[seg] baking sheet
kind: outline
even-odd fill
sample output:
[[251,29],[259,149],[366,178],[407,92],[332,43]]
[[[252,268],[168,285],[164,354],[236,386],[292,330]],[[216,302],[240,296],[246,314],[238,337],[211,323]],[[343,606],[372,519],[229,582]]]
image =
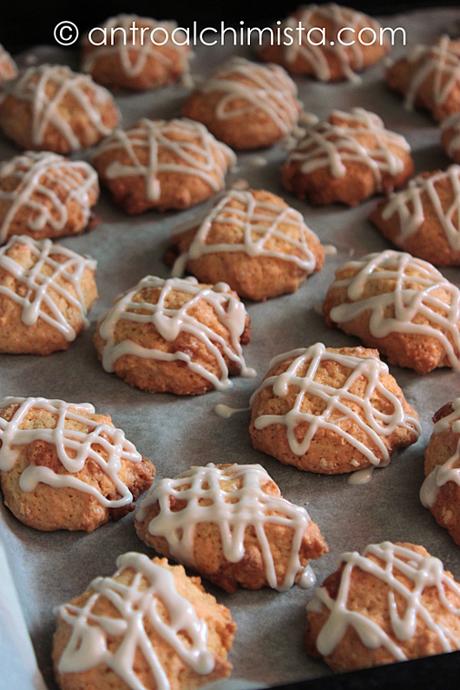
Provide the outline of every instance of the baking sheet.
[[[62,242],[76,251],[90,254],[99,261],[97,279],[101,296],[91,314],[92,327],[73,344],[69,351],[42,358],[27,356],[0,356],[0,395],[39,396],[94,403],[99,410],[109,412],[142,453],[155,461],[158,477],[175,476],[193,464],[212,462],[261,463],[275,479],[288,499],[306,506],[328,540],[331,552],[313,566],[320,581],[334,569],[341,551],[364,548],[370,542],[403,540],[423,544],[460,578],[460,551],[420,503],[418,494],[423,475],[422,453],[431,429],[430,418],[440,405],[459,394],[459,375],[445,369],[423,377],[394,367],[390,368],[421,417],[424,431],[418,443],[393,459],[391,466],[375,472],[369,485],[351,486],[345,476],[329,477],[297,472],[250,448],[247,413],[223,421],[212,412],[218,402],[243,408],[274,355],[321,340],[332,346],[357,345],[357,341],[325,326],[318,309],[337,265],[351,256],[385,249],[388,245],[366,219],[375,199],[352,210],[336,206],[317,210],[292,198],[280,188],[279,166],[286,154],[281,146],[263,153],[267,163],[261,168],[250,163],[261,153],[239,155],[239,167],[229,178],[229,184],[239,178],[282,195],[300,211],[325,244],[335,244],[338,256],[328,257],[324,270],[304,284],[296,294],[248,306],[252,321],[252,341],[245,351],[248,364],[258,369],[258,380],[234,379],[233,391],[189,398],[147,394],[132,388],[100,368],[91,340],[95,321],[121,291],[128,289],[146,274],[169,275],[161,257],[172,232],[191,225],[204,214],[209,204],[181,213],[161,215],[152,213],[128,219],[104,193],[96,209],[101,222],[93,232]],[[53,607],[82,592],[94,576],[112,574],[117,556],[130,549],[150,553],[135,534],[131,516],[96,530],[93,534],[40,533],[23,526],[2,505],[0,509],[0,534],[41,671],[50,690],[55,688],[50,661],[51,639],[54,626]],[[228,595],[208,585],[221,603],[230,607],[239,627],[231,657],[234,665],[233,680],[220,685],[233,690],[315,677],[329,673],[324,664],[308,658],[302,647],[306,603],[312,593],[298,588],[282,594],[269,590]],[[331,108],[361,106],[381,114],[387,126],[405,135],[413,146],[417,172],[449,164],[439,145],[439,130],[426,114],[405,112],[400,99],[388,92],[382,80],[383,66],[379,64],[365,75],[361,84],[326,85],[297,79],[305,109],[324,117]],[[142,116],[167,117],[177,115],[186,90],[179,85],[156,92],[116,96],[126,126]],[[383,19],[385,24],[406,26],[409,45],[460,29],[460,10],[437,9]],[[198,49],[192,72],[203,72],[233,52],[248,55],[248,51],[226,48]],[[39,687],[39,680],[30,663],[22,665],[20,653],[16,654],[16,676],[1,675],[19,690]],[[13,615],[0,606],[0,668],[9,670],[15,642],[3,633]],[[35,59],[72,63],[72,53],[41,48],[26,56],[29,63]],[[0,141],[0,160],[15,154],[13,146]],[[443,271],[450,280],[459,283],[459,269]],[[10,595],[2,577],[2,599]],[[20,645],[23,653],[27,652],[27,641]]]

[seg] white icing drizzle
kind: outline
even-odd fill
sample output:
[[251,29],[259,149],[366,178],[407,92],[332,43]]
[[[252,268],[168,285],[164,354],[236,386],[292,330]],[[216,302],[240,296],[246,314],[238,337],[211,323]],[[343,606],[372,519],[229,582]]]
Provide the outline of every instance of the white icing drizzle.
[[[149,200],[154,201],[159,200],[161,193],[161,181],[159,176],[163,173],[175,173],[198,177],[208,184],[212,191],[217,192],[223,187],[225,175],[228,168],[236,163],[236,157],[229,147],[215,139],[205,126],[200,123],[184,118],[167,121],[161,120],[149,120],[144,118],[128,130],[116,130],[112,135],[102,142],[96,150],[95,158],[108,152],[119,153],[128,157],[129,162],[123,163],[116,160],[109,164],[105,173],[108,179],[123,177],[140,176],[144,178],[146,195]],[[147,160],[142,162],[138,149],[147,150]],[[169,160],[171,156],[178,157],[180,162],[173,162]],[[163,154],[167,154],[166,160],[162,160]]]
[[32,118],[32,140],[35,146],[42,146],[48,127],[54,128],[65,139],[71,150],[77,150],[81,148],[80,140],[77,132],[73,129],[66,116],[67,110],[62,108],[63,102],[69,95],[77,103],[74,107],[81,111],[101,137],[109,134],[112,130],[104,124],[101,115],[101,110],[108,106],[115,107],[110,93],[104,88],[95,84],[89,76],[73,72],[69,67],[61,65],[43,65],[28,68],[12,86],[10,93],[17,100],[30,102]]
[[[37,241],[27,236],[13,236],[4,247],[0,248],[0,271],[7,274],[8,280],[0,281],[0,294],[4,295],[21,307],[21,320],[27,326],[34,326],[40,320],[54,328],[70,342],[76,338],[76,331],[69,319],[66,308],[71,307],[78,310],[86,328],[89,324],[87,317],[87,309],[82,288],[82,281],[86,270],[96,271],[96,262],[58,244],[54,244],[48,239]],[[18,246],[24,246],[30,253],[33,263],[30,267],[25,267],[9,254]],[[13,278],[17,285],[14,289],[10,284],[9,277]],[[65,303],[61,308],[58,301],[64,299]]]
[[[329,81],[332,76],[326,55],[331,54],[340,64],[344,76],[351,81],[359,82],[360,78],[354,71],[364,69],[364,56],[363,47],[357,40],[350,46],[341,45],[337,38],[338,31],[344,27],[354,28],[356,32],[361,26],[370,27],[379,33],[379,22],[355,10],[332,3],[319,6],[314,4],[301,7],[295,14],[288,17],[281,25],[281,30],[288,27],[296,32],[300,20],[305,32],[301,43],[296,33],[292,46],[282,46],[285,60],[288,65],[295,62],[299,57],[308,63],[317,79],[323,81]],[[327,46],[315,45],[308,38],[308,30],[319,26],[332,26],[327,32]]]
[[307,565],[302,572],[297,584],[300,587],[304,589],[310,589],[314,587],[317,582],[317,578],[311,566]]
[[17,67],[10,54],[6,51],[4,47],[0,43],[0,83],[8,81],[15,78],[17,75]]
[[428,81],[431,89],[430,94],[436,106],[442,105],[450,95],[453,89],[458,88],[460,84],[460,55],[451,48],[451,41],[448,36],[444,34],[436,44],[431,46],[416,45],[407,58],[410,65],[414,63],[418,63],[411,77],[405,96],[405,107],[412,110],[420,90]]
[[[151,58],[168,68],[174,67],[174,61],[171,52],[178,58],[181,71],[187,69],[189,52],[187,45],[180,45],[186,38],[185,32],[176,31],[175,40],[168,40],[162,47],[150,40],[150,33],[162,29],[160,41],[164,41],[164,31],[170,36],[177,27],[177,23],[173,21],[158,21],[154,19],[135,15],[120,14],[105,21],[101,26],[108,39],[108,45],[94,47],[86,53],[83,59],[82,68],[83,72],[90,72],[99,58],[108,56],[118,58],[121,69],[127,77],[135,78],[142,73]],[[133,35],[130,29],[133,25],[138,29],[138,33]],[[142,35],[144,28],[149,30]]]
[[209,80],[199,87],[199,91],[206,93],[217,93],[222,95],[215,108],[215,114],[218,119],[226,120],[238,117],[252,117],[255,109],[263,111],[273,122],[284,135],[290,132],[297,122],[301,105],[297,100],[297,87],[281,66],[271,64],[265,65],[255,63],[240,57],[234,57],[214,72]]
[[[433,556],[421,554],[409,548],[389,542],[367,546],[362,555],[357,552],[344,553],[340,560],[344,564],[336,599],[332,598],[325,587],[317,588],[314,599],[307,606],[307,611],[320,612],[325,606],[329,611],[329,615],[316,640],[316,646],[321,655],[327,656],[333,653],[350,626],[366,648],[373,650],[383,647],[398,661],[406,660],[407,656],[400,643],[409,642],[416,634],[417,626],[420,620],[436,636],[443,652],[450,652],[460,647],[460,639],[440,620],[435,618],[429,608],[424,605],[423,596],[425,589],[435,587],[441,610],[460,617],[460,608],[456,608],[449,597],[453,595],[457,600],[460,596],[460,586],[453,578],[446,575],[442,562]],[[355,568],[364,571],[384,583],[388,589],[387,600],[391,632],[386,632],[374,618],[358,610],[348,608],[348,601]],[[397,603],[396,597],[406,603],[403,611]]]
[[436,502],[440,488],[449,482],[453,482],[460,487],[460,398],[456,398],[452,403],[452,412],[439,420],[434,426],[433,434],[443,433],[449,430],[459,436],[456,451],[445,463],[436,466],[425,479],[420,490],[420,499],[423,506],[430,509]]
[[214,407],[214,411],[216,415],[222,418],[226,419],[230,418],[236,414],[249,411],[250,409],[249,407],[239,408],[233,408],[225,404],[219,403]]
[[[239,366],[241,376],[254,377],[256,372],[246,366],[240,341],[246,325],[247,313],[243,304],[224,282],[213,286],[202,286],[193,278],[182,279],[174,278],[166,280],[152,276],[147,276],[139,282],[137,286],[120,297],[99,324],[99,334],[105,342],[103,349],[103,366],[106,371],[112,372],[118,359],[126,355],[133,355],[141,358],[184,362],[193,371],[212,383],[215,388],[223,390],[231,386],[226,358]],[[170,353],[144,347],[129,339],[116,342],[116,328],[119,321],[128,321],[136,323],[153,325],[161,337],[171,343],[182,333],[187,333],[204,343],[209,352],[215,359],[220,370],[219,377],[193,360],[192,354],[178,350]],[[201,300],[211,306],[220,322],[228,332],[230,342],[195,317],[190,312]],[[168,298],[174,290],[188,295],[187,301],[178,309],[167,306]],[[150,301],[134,299],[142,290],[159,289],[158,301],[154,304]]]
[[[305,509],[295,505],[280,496],[267,493],[263,485],[273,481],[261,465],[233,465],[222,468],[210,463],[203,467],[194,466],[175,479],[162,479],[146,496],[137,510],[136,520],[141,521],[146,518],[149,507],[158,502],[161,512],[149,522],[148,531],[151,535],[166,538],[171,555],[184,564],[194,565],[194,537],[197,524],[210,523],[219,526],[223,556],[232,564],[242,560],[245,554],[245,540],[246,530],[251,528],[255,531],[264,562],[266,579],[269,586],[280,591],[290,589],[304,570],[299,557],[303,539],[310,523],[310,517]],[[289,527],[292,531],[292,541],[284,579],[278,583],[275,560],[266,531],[266,525],[277,525]],[[187,503],[181,511],[171,511],[170,498]],[[241,488],[232,488],[227,484],[241,480]]]
[[[312,231],[307,227],[301,213],[281,202],[259,199],[251,190],[247,191],[231,190],[220,200],[199,227],[187,252],[178,257],[173,268],[172,275],[183,275],[189,260],[195,260],[205,255],[224,252],[241,252],[251,257],[264,256],[291,262],[308,273],[315,271],[316,261],[315,256],[309,247],[309,241],[314,238]],[[241,241],[233,243],[218,243],[208,242],[214,224],[225,225],[230,231],[237,230],[241,235]],[[278,241],[288,246],[287,251],[282,251],[268,245]]]
[[[255,429],[261,430],[273,425],[281,425],[285,427],[290,450],[299,457],[308,452],[311,442],[319,430],[326,429],[338,435],[359,452],[374,466],[384,466],[390,462],[390,453],[384,440],[402,426],[420,434],[420,426],[418,420],[406,412],[400,399],[385,387],[380,377],[389,373],[387,365],[375,357],[361,357],[333,351],[320,342],[307,348],[297,349],[274,358],[270,364],[270,369],[287,360],[292,360],[286,370],[277,375],[268,376],[251,397],[251,407],[261,389],[271,387],[275,396],[284,398],[294,389],[298,391],[291,409],[285,414],[262,414],[254,419]],[[328,361],[336,363],[350,371],[346,380],[340,388],[316,380],[318,369]],[[306,395],[317,398],[323,402],[324,408],[320,415],[302,410]],[[367,435],[367,442],[363,443],[346,430],[348,421],[357,426]],[[367,383],[363,396],[351,392],[354,382],[365,376]],[[385,399],[389,412],[384,412],[374,405],[376,397]],[[299,439],[299,426],[307,426],[303,438]]]
[[[117,557],[117,572],[111,577],[99,577],[93,580],[89,586],[90,596],[82,606],[69,603],[59,607],[58,616],[71,627],[71,635],[58,662],[58,673],[81,673],[102,665],[112,670],[127,687],[133,690],[147,690],[136,670],[136,654],[141,653],[147,664],[157,690],[169,690],[172,685],[155,648],[155,641],[146,629],[146,625],[167,644],[185,665],[197,674],[208,675],[215,669],[215,659],[208,647],[208,629],[205,621],[199,617],[191,602],[178,592],[173,573],[160,564],[139,553],[129,552]],[[106,600],[116,611],[116,615],[104,615],[95,613],[94,608],[102,600]],[[125,583],[121,579],[127,571],[133,571],[131,582]],[[118,643],[113,651],[109,647],[109,638],[115,638]],[[159,603],[166,608],[168,619],[162,614]]]
[[[347,263],[341,268],[353,270],[353,275],[347,278],[335,280],[330,288],[346,288],[347,299],[350,300],[332,308],[329,315],[332,321],[340,325],[350,321],[365,313],[369,313],[369,331],[374,338],[383,338],[392,333],[399,333],[432,337],[439,341],[445,351],[450,366],[455,369],[460,369],[460,290],[443,277],[441,273],[429,263],[405,253],[390,250],[378,253],[373,253]],[[364,297],[365,288],[373,281],[388,281],[387,291]],[[427,319],[428,323],[416,322],[417,318]]]
[[[72,199],[79,205],[85,224],[90,220],[90,191],[98,188],[98,180],[96,172],[90,165],[83,161],[71,161],[53,153],[43,152],[28,152],[0,165],[0,202],[8,204],[8,208],[2,219],[0,226],[0,242],[5,242],[17,214],[26,208],[28,217],[25,221],[25,227],[32,233],[42,231],[47,225],[55,232],[65,231],[68,220],[67,205]],[[2,189],[2,185],[7,178],[12,178],[15,184],[14,188]]]
[[[7,472],[13,469],[23,446],[39,441],[53,445],[65,473],[58,473],[48,467],[29,464],[20,475],[19,485],[22,491],[27,492],[33,491],[40,482],[55,488],[70,488],[87,493],[96,498],[101,505],[108,508],[117,508],[131,504],[134,496],[119,475],[124,462],[140,463],[143,459],[132,443],[126,439],[123,431],[110,424],[94,421],[90,416],[95,414],[95,408],[90,404],[72,404],[59,400],[50,400],[38,397],[21,398],[7,397],[0,401],[0,409],[17,404],[17,408],[9,421],[0,416],[0,471]],[[119,498],[108,499],[99,489],[96,484],[87,483],[75,475],[82,471],[89,459],[110,479]],[[54,416],[54,428],[35,426],[31,428],[21,428],[31,411],[42,411]],[[75,424],[83,424],[84,430],[74,428]]]
[[372,478],[374,470],[374,466],[369,468],[365,468],[357,471],[350,475],[347,480],[349,484],[354,485],[361,485],[366,484],[370,482]]
[[[442,229],[449,245],[455,251],[460,251],[460,166],[452,165],[445,171],[440,171],[429,176],[419,175],[410,181],[407,188],[399,192],[391,194],[381,211],[383,220],[387,220],[397,213],[399,228],[399,233],[396,240],[401,243],[417,232],[425,221],[424,202],[429,203],[429,207]],[[453,198],[452,203],[445,208],[438,190],[438,185],[443,185],[447,181],[450,186]]]
[[446,152],[451,158],[456,159],[460,150],[460,113],[454,113],[454,114],[444,119],[441,124],[441,129],[443,134],[449,132],[450,136],[450,140],[446,147]]
[[[356,162],[363,164],[373,172],[377,188],[380,192],[383,174],[397,175],[404,169],[404,161],[399,152],[410,151],[409,143],[402,136],[385,128],[380,116],[360,108],[353,108],[349,113],[342,111],[333,111],[327,121],[322,121],[308,129],[305,136],[289,154],[288,161],[300,161],[302,173],[309,173],[325,167],[333,177],[344,177],[347,171],[346,164]],[[339,125],[332,122],[336,118],[342,120]],[[396,152],[390,147],[396,147]]]

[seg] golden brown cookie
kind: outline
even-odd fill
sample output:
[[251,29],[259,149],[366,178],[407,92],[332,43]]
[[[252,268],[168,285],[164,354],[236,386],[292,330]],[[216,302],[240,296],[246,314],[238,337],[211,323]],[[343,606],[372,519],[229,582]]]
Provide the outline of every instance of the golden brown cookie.
[[47,355],[58,350],[66,350],[84,328],[88,326],[87,313],[98,296],[95,278],[96,262],[47,239],[38,241],[26,236],[13,236],[0,250],[0,352],[15,354],[30,354]]
[[133,444],[126,439],[123,431],[114,426],[110,416],[96,413],[91,404],[71,404],[61,401],[42,398],[9,398],[0,400],[0,480],[5,504],[20,521],[33,528],[45,531],[64,529],[90,532],[111,519],[117,519],[133,509],[136,498],[151,485],[155,471],[153,464],[140,455]]
[[441,143],[447,155],[456,163],[460,163],[460,113],[456,113],[444,119],[441,124]]
[[194,278],[182,279],[174,278],[166,280],[148,275],[131,290],[117,298],[113,306],[99,322],[95,335],[95,345],[105,371],[112,372],[131,385],[152,392],[167,392],[179,395],[194,395],[204,393],[215,388],[222,390],[232,385],[229,376],[234,375],[253,376],[254,372],[246,366],[241,345],[249,343],[249,317],[242,302],[225,284],[213,286],[199,284]]
[[434,425],[432,435],[425,451],[425,479],[420,492],[420,498],[423,505],[431,511],[439,525],[447,529],[453,540],[460,546],[460,399],[457,398],[437,411],[433,418]]
[[403,185],[413,172],[413,164],[409,144],[402,136],[386,129],[379,116],[361,108],[354,108],[349,112],[333,111],[328,119],[308,128],[305,135],[290,153],[282,168],[282,181],[285,188],[301,199],[305,198],[313,204],[324,205],[338,202],[353,206],[378,193],[391,191]]
[[185,116],[203,123],[216,137],[233,148],[240,150],[255,149],[270,146],[290,133],[297,123],[301,106],[297,98],[297,86],[283,69],[276,65],[261,65],[237,56],[216,69],[207,80],[192,93],[184,104],[183,111]]
[[374,253],[346,263],[336,271],[335,279],[329,288],[323,308],[327,324],[335,325],[346,333],[359,337],[365,345],[376,348],[393,364],[413,369],[420,374],[425,374],[439,367],[449,367],[460,370],[460,290],[429,263],[402,252],[387,250],[380,253]]
[[302,215],[279,197],[264,190],[232,190],[222,197],[198,227],[176,235],[172,240],[172,245],[166,256],[167,261],[175,259],[172,275],[181,276],[185,272],[192,273],[200,282],[211,283],[226,282],[240,297],[258,301],[296,291],[305,278],[323,267],[324,259],[324,250],[318,238],[306,225]]
[[9,81],[15,78],[18,72],[17,67],[15,63],[10,54],[6,51],[4,47],[0,43],[0,86],[5,82]]
[[268,586],[281,591],[287,590],[295,583],[302,584],[302,577],[307,572],[309,560],[319,557],[327,551],[327,546],[318,528],[305,509],[284,499],[277,485],[261,465],[215,464],[211,463],[203,467],[194,466],[174,479],[163,479],[146,496],[136,513],[136,530],[140,538],[159,553],[191,567],[202,575],[228,592],[234,592],[239,586],[253,590]]
[[384,542],[370,545],[361,553],[355,551],[342,554],[340,568],[326,579],[307,606],[308,627],[306,634],[306,648],[309,655],[320,656],[335,671],[343,672],[422,657],[460,649],[460,584],[436,557],[431,556],[423,546],[406,543]]
[[237,161],[234,154],[225,144],[218,142],[202,124],[185,119],[177,119],[168,121],[143,119],[126,131],[117,130],[99,146],[93,158],[93,163],[117,204],[130,214],[138,214],[150,209],[184,209],[202,202],[224,188],[226,171]]
[[452,165],[446,171],[439,170],[423,173],[411,180],[406,188],[392,194],[386,199],[380,202],[371,214],[370,219],[387,239],[403,250],[434,264],[443,266],[460,265],[460,166]]
[[93,30],[83,43],[83,52],[82,71],[90,73],[95,81],[106,86],[141,91],[160,87],[174,82],[187,71],[190,54],[189,48],[185,43],[186,38],[185,33],[177,29],[177,23],[170,21],[158,21],[151,18],[123,14],[107,19],[97,32]]
[[406,57],[401,58],[393,63],[386,72],[386,80],[389,87],[403,96],[406,108],[411,109],[415,106],[429,111],[435,120],[439,121],[460,110],[460,40],[451,40],[446,34],[433,45],[418,45],[413,48]]
[[[347,79],[354,81],[358,80],[357,72],[361,72],[381,60],[389,50],[388,43],[381,31],[381,26],[376,20],[351,8],[331,3],[301,6],[278,26],[274,26],[275,36],[280,35],[282,40],[266,40],[259,51],[260,57],[264,60],[280,64],[293,74],[307,76],[326,82],[335,82]],[[299,25],[301,32],[299,39]]]
[[92,146],[110,133],[119,124],[120,114],[110,93],[102,87],[95,84],[90,77],[76,73],[62,65],[43,65],[27,69],[19,78],[6,87],[6,95],[0,103],[0,127],[6,136],[11,139],[20,147],[25,149],[44,150],[65,154]]
[[297,469],[325,474],[336,474],[354,472],[361,469],[389,464],[393,452],[416,442],[420,431],[417,413],[407,402],[402,391],[384,363],[380,361],[377,351],[363,348],[328,348],[320,342],[309,347],[282,354],[272,360],[269,371],[251,399],[250,435],[253,446],[285,464],[294,465]]
[[95,578],[84,593],[58,608],[57,627],[53,641],[53,657],[56,679],[61,690],[93,689],[102,690],[125,690],[129,687],[150,690],[192,690],[230,675],[232,667],[228,659],[236,628],[229,610],[204,590],[198,577],[188,577],[182,566],[170,566],[165,559],[151,559],[140,553],[129,552],[117,557],[117,570],[113,576]]
[[86,229],[91,217],[91,208],[96,204],[99,194],[98,178],[95,171],[88,163],[81,161],[72,161],[55,154],[44,152],[25,152],[0,165],[0,244],[13,235],[29,235],[36,239],[59,237],[78,234]]

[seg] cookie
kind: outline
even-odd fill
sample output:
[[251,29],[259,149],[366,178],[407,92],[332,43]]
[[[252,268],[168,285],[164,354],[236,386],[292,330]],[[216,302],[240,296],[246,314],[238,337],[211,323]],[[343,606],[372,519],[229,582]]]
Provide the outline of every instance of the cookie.
[[380,203],[371,214],[370,219],[387,239],[403,250],[434,264],[443,266],[460,265],[460,225],[459,221],[460,199],[460,166],[454,165],[443,171],[439,170],[423,173],[411,180],[406,188],[392,194]]
[[301,105],[297,98],[297,86],[279,65],[261,65],[236,56],[216,69],[207,80],[194,91],[185,102],[183,112],[185,116],[203,123],[217,138],[235,149],[242,150],[256,149],[270,146],[291,133],[298,121]]
[[444,119],[441,124],[441,143],[447,155],[456,163],[460,163],[460,113],[456,113]]
[[460,290],[429,263],[413,257],[407,253],[387,250],[380,253],[374,253],[346,263],[336,271],[335,279],[329,288],[323,308],[327,324],[338,327],[348,334],[357,336],[366,345],[377,348],[392,364],[413,369],[420,374],[425,374],[439,367],[448,367],[460,370]]
[[89,325],[87,314],[97,297],[97,288],[95,279],[96,262],[58,244],[53,244],[49,239],[37,241],[25,236],[13,236],[0,250],[0,353],[48,355],[53,352],[67,349],[83,329]]
[[397,60],[387,69],[386,80],[389,87],[403,96],[406,108],[411,109],[415,106],[429,111],[434,119],[440,121],[446,117],[460,111],[460,41],[451,39],[446,34],[432,45],[417,45],[410,51],[408,55]]
[[57,609],[57,625],[53,641],[53,659],[56,679],[61,690],[75,690],[79,688],[96,688],[100,690],[124,690],[129,687],[150,690],[192,690],[230,675],[232,667],[228,659],[236,628],[229,610],[203,589],[199,578],[188,577],[182,566],[170,566],[165,559],[151,559],[140,553],[129,552],[117,557],[117,570],[113,576],[95,578],[84,593]]
[[282,463],[292,465],[301,470],[325,474],[336,474],[354,472],[364,468],[387,465],[396,449],[407,447],[418,439],[420,428],[417,413],[407,402],[402,391],[384,363],[380,361],[377,351],[363,348],[332,348],[317,344],[282,354],[271,361],[269,370],[262,383],[251,398],[250,436],[253,447],[274,457]]
[[91,218],[91,209],[98,201],[99,189],[96,171],[88,163],[81,161],[71,161],[56,154],[44,152],[25,152],[0,165],[0,243],[4,243],[13,235],[28,235],[36,239],[51,238],[80,234],[85,231]]
[[10,54],[6,51],[4,47],[0,44],[0,86],[4,83],[13,79],[17,76],[18,71],[15,63]]
[[439,525],[447,529],[455,543],[460,545],[460,400],[458,398],[443,406],[434,416],[433,420],[434,424],[433,431],[425,452],[425,479],[420,492],[420,498],[423,505],[431,511]]
[[258,53],[262,59],[283,65],[292,74],[306,76],[325,82],[335,82],[344,80],[359,81],[358,73],[370,67],[382,59],[390,48],[381,31],[381,26],[376,20],[351,8],[331,3],[301,6],[291,15],[274,27],[275,36],[280,36],[281,40],[265,41]]
[[18,79],[7,86],[5,96],[0,102],[0,127],[5,135],[23,149],[44,150],[62,154],[67,154],[96,144],[116,127],[120,119],[120,114],[110,93],[102,87],[94,83],[90,77],[74,72],[64,65],[41,65],[26,70]]
[[185,119],[176,119],[168,121],[143,119],[126,131],[117,130],[99,146],[93,158],[93,163],[116,203],[129,214],[138,214],[150,209],[167,210],[178,210],[188,208],[205,200],[224,188],[226,172],[236,161],[234,154],[225,144],[218,142],[202,124]]
[[109,415],[97,414],[91,404],[71,404],[58,400],[48,400],[44,398],[9,398],[0,401],[0,481],[5,504],[19,521],[38,530],[51,531],[63,529],[91,532],[109,520],[121,517],[133,509],[136,498],[151,485],[155,471],[153,464],[142,457],[131,442],[126,439],[123,431],[114,426]]
[[370,545],[361,553],[355,551],[342,554],[339,568],[326,579],[307,606],[308,627],[306,634],[306,647],[309,654],[320,657],[335,671],[343,672],[443,653],[460,649],[460,584],[436,557],[430,555],[423,546],[406,543],[384,542]]
[[390,191],[403,185],[413,172],[413,164],[409,144],[402,136],[385,128],[380,116],[360,108],[354,108],[349,112],[334,110],[328,119],[308,128],[305,135],[290,153],[282,168],[282,182],[284,187],[301,199],[307,199],[311,204],[326,205],[339,202],[353,207],[375,194]]
[[228,592],[234,592],[239,586],[253,590],[268,586],[283,592],[302,580],[310,559],[318,558],[327,551],[327,546],[318,528],[304,508],[293,504],[283,498],[277,485],[260,465],[216,464],[210,463],[203,467],[194,466],[174,479],[162,479],[152,491],[148,493],[136,513],[136,530],[140,538],[159,553],[191,567],[202,575]]
[[234,375],[251,376],[255,373],[246,366],[241,345],[249,343],[249,317],[242,302],[224,283],[214,286],[200,284],[193,278],[183,280],[176,278],[166,280],[148,275],[134,287],[116,300],[113,306],[98,324],[95,335],[95,346],[106,372],[112,372],[131,385],[152,392],[167,392],[179,395],[197,395],[213,389],[224,390],[232,385],[229,376]]
[[106,20],[92,38],[92,43],[87,37],[83,44],[82,71],[90,74],[95,81],[105,86],[140,91],[157,88],[174,82],[188,71],[191,53],[188,46],[184,43],[186,35],[177,29],[177,23],[170,21],[158,21],[151,18],[122,14]]
[[305,278],[323,267],[324,259],[324,250],[318,238],[306,225],[301,213],[289,206],[279,197],[264,190],[232,190],[222,197],[198,227],[176,235],[166,256],[167,260],[176,258],[173,269],[173,275],[180,276],[186,271],[205,283],[225,282],[242,298],[258,301],[296,291]]

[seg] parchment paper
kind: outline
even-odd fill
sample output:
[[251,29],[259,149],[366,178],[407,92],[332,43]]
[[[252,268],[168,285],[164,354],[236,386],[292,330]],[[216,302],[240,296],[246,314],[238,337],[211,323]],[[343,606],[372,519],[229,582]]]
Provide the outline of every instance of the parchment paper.
[[[223,421],[212,412],[218,401],[243,408],[258,381],[235,379],[233,391],[190,398],[144,394],[103,371],[97,361],[92,343],[93,324],[118,293],[131,287],[146,274],[169,275],[161,258],[171,232],[190,225],[204,214],[208,204],[183,213],[162,215],[151,213],[128,219],[104,193],[96,210],[102,221],[92,233],[63,241],[67,246],[97,258],[100,298],[91,314],[92,328],[81,336],[67,352],[44,358],[25,356],[0,356],[0,395],[37,395],[77,402],[89,401],[110,414],[142,453],[156,462],[158,477],[174,476],[193,464],[212,462],[261,463],[275,479],[288,499],[306,506],[329,542],[331,552],[313,567],[320,581],[335,568],[340,553],[385,540],[404,540],[423,544],[460,578],[460,552],[419,501],[418,494],[423,475],[423,450],[431,429],[430,418],[440,405],[459,394],[460,375],[444,369],[424,377],[392,367],[409,400],[421,414],[424,430],[419,442],[394,459],[390,466],[375,473],[371,483],[360,486],[349,485],[345,476],[330,477],[301,473],[250,448],[247,413]],[[245,350],[248,364],[257,368],[261,380],[273,355],[320,340],[331,346],[356,345],[357,341],[325,326],[318,310],[337,265],[349,257],[389,247],[367,220],[375,199],[352,211],[338,206],[316,210],[282,192],[278,168],[286,154],[281,146],[263,153],[268,163],[261,168],[250,164],[261,153],[239,155],[239,168],[228,181],[243,177],[256,187],[263,187],[282,195],[300,211],[325,244],[336,244],[339,254],[328,258],[324,270],[304,284],[296,294],[248,306],[252,321],[252,342]],[[0,515],[0,534],[39,664],[49,688],[54,688],[50,661],[51,639],[54,627],[53,607],[82,592],[94,576],[112,574],[118,554],[131,550],[149,552],[135,536],[131,516],[96,530],[93,534],[41,533],[23,526],[3,506]],[[221,602],[230,607],[239,627],[232,655],[235,679],[246,679],[236,687],[286,682],[328,674],[325,664],[309,659],[302,648],[306,604],[312,593],[295,587],[284,595],[268,590],[227,595],[209,586]],[[305,109],[324,117],[332,107],[362,106],[380,114],[388,127],[404,134],[413,147],[418,172],[449,164],[439,145],[439,130],[427,114],[405,112],[400,99],[388,92],[382,80],[383,64],[367,72],[361,84],[326,85],[298,79]],[[166,117],[177,115],[186,90],[177,86],[150,93],[117,96],[126,126],[141,116]],[[442,32],[455,33],[460,27],[460,10],[436,9],[382,20],[387,24],[406,26],[409,44],[433,39]],[[228,48],[198,50],[193,72],[205,72],[235,50]],[[4,631],[11,623],[11,616],[0,606],[0,669],[12,668],[12,650]],[[16,657],[15,690],[37,687],[19,652]],[[58,62],[69,61],[69,53],[39,49],[31,55]],[[12,146],[1,140],[0,157],[5,160],[16,152]],[[459,269],[444,271],[448,279],[459,282]],[[0,686],[12,688],[11,682],[1,673]],[[6,579],[0,585],[8,597]]]

